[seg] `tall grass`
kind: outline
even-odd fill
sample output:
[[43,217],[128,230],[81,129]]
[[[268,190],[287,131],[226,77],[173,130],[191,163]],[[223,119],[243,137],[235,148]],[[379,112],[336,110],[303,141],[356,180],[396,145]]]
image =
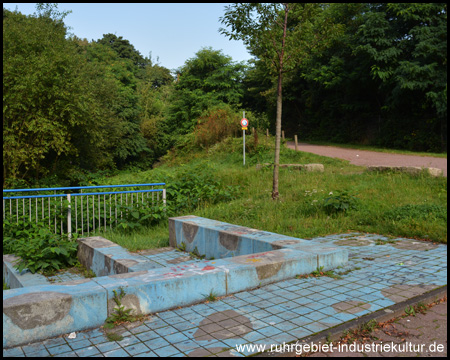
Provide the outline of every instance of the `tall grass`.
[[[229,138],[207,150],[189,149],[172,157],[168,156],[159,167],[145,172],[119,175],[109,179],[109,183],[134,183],[175,179],[178,171],[210,172],[218,182],[236,189],[236,196],[227,202],[200,201],[193,207],[183,209],[171,216],[178,216],[191,214],[249,227],[306,239],[330,234],[354,231],[428,240],[447,243],[447,178],[434,178],[426,174],[415,176],[399,173],[379,173],[365,172],[363,167],[350,165],[348,161],[329,158],[283,148],[281,154],[281,163],[323,163],[326,170],[322,173],[280,168],[279,187],[280,197],[278,201],[271,200],[272,169],[256,169],[256,163],[273,162],[273,139],[260,134],[256,144],[250,135],[247,141],[247,165],[242,164],[242,139]],[[166,220],[157,227],[142,229],[130,237],[105,233],[106,237],[131,250],[168,246],[168,226]],[[326,199],[335,196],[334,200],[344,202],[338,194],[346,194],[356,198],[355,206],[344,211],[329,212],[326,206]]]

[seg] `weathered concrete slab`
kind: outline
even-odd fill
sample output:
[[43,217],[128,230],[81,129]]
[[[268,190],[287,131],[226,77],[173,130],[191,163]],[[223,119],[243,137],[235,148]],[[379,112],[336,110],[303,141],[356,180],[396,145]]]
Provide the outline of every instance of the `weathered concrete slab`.
[[175,266],[171,268],[165,268],[147,271],[109,276],[96,279],[98,284],[108,291],[108,314],[111,313],[116,305],[113,300],[114,294],[113,290],[117,290],[122,286],[126,294],[123,302],[126,308],[131,308],[135,314],[147,314],[196,303],[205,300],[206,296],[212,292],[220,296],[226,295],[226,271],[222,268],[207,264],[190,264],[186,266]]
[[[279,164],[280,168],[291,168],[296,170],[312,172],[312,171],[319,172],[324,172],[324,165],[322,164],[316,164],[312,163],[314,164]],[[260,169],[264,167],[271,167],[274,165],[270,163],[266,163],[262,164],[257,164],[255,168]]]
[[107,295],[107,291],[93,281],[86,279],[54,285],[41,285],[3,291],[3,346],[8,347],[75,331],[79,331],[102,325],[106,319],[107,311],[105,306]]
[[346,248],[313,242],[194,216],[169,218],[169,237],[171,247],[185,246],[186,250],[204,254],[209,260],[160,264],[143,255],[133,254],[119,246],[101,237],[78,239],[79,245],[78,255],[81,262],[97,274],[97,278],[50,285],[32,286],[3,292],[3,301],[4,346],[13,346],[66,333],[101,326],[117,305],[114,300],[114,290],[119,294],[122,287],[125,293],[121,303],[128,309],[132,309],[134,314],[148,314],[201,302],[211,293],[222,296],[312,272],[322,265],[327,270],[347,263],[348,253]]
[[10,289],[25,287],[29,286],[42,285],[49,284],[45,276],[38,274],[33,274],[27,269],[25,269],[20,272],[14,268],[14,266],[19,257],[11,254],[3,255],[3,279]]
[[90,269],[98,276],[102,276],[125,273],[131,271],[137,271],[157,267],[156,265],[143,256],[130,253],[125,249],[110,241],[98,236],[78,239],[78,258],[81,264]]
[[435,177],[439,176],[443,176],[443,170],[441,169],[429,167],[404,166],[397,166],[377,165],[367,166],[367,171],[385,172],[389,171],[396,172],[400,172],[407,173],[413,175],[419,175],[425,172]]

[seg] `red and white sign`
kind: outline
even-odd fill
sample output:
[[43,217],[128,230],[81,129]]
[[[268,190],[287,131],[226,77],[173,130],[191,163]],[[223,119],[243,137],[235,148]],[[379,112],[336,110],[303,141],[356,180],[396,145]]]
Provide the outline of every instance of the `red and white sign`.
[[243,118],[240,123],[241,123],[242,128],[247,128],[248,126],[248,120],[245,118]]

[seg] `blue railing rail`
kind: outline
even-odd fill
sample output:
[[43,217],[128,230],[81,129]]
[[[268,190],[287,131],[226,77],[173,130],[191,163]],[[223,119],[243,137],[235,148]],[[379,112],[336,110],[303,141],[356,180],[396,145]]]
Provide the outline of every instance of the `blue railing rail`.
[[[28,216],[30,221],[48,218],[49,226],[54,222],[55,233],[57,233],[57,221],[59,217],[61,234],[65,223],[69,237],[72,233],[72,225],[75,225],[75,232],[81,232],[83,236],[86,230],[89,237],[92,217],[92,230],[95,231],[98,219],[97,229],[101,227],[101,220],[103,220],[103,225],[106,231],[108,220],[111,229],[113,221],[117,224],[119,214],[123,217],[122,207],[135,204],[150,205],[149,198],[151,194],[151,205],[162,203],[166,207],[166,194],[165,183],[150,183],[148,184],[129,184],[48,188],[14,189],[3,189],[3,195],[10,193],[14,196],[3,196],[3,219],[15,217],[17,222],[19,221],[19,210],[23,216]],[[67,217],[64,221],[60,213],[63,206],[63,198],[68,200]],[[124,191],[108,191],[94,192],[99,189],[119,189],[124,187]],[[60,209],[55,202],[51,203],[50,198],[60,198]],[[32,192],[45,192],[45,194],[32,195],[24,194]],[[100,205],[102,195],[103,197],[103,215]],[[94,203],[97,195],[97,207]],[[91,197],[92,212],[89,202]],[[134,188],[127,191],[126,188]],[[148,189],[138,190],[146,187]],[[44,199],[48,200],[46,205]],[[118,203],[118,194],[120,198]]]

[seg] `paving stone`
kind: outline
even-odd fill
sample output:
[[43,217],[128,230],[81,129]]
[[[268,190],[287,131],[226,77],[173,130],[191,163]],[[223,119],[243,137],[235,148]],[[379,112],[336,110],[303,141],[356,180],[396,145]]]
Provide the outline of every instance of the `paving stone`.
[[[48,350],[53,356],[102,356],[181,356],[243,356],[233,350],[223,350],[233,344],[256,343],[278,344],[299,339],[325,329],[418,295],[447,283],[446,246],[442,245],[424,252],[424,245],[420,243],[411,247],[413,240],[398,239],[398,247],[391,244],[375,245],[377,239],[388,239],[377,235],[359,234],[352,237],[338,235],[314,240],[325,244],[338,241],[348,244],[342,247],[350,250],[349,265],[337,270],[342,272],[353,269],[338,280],[327,277],[298,279],[292,279],[264,286],[258,289],[238,293],[215,302],[198,304],[193,306],[155,314],[143,323],[127,324],[120,331],[125,338],[119,342],[109,342],[100,328],[77,333],[77,339],[55,338],[20,347],[4,350],[4,356],[49,356]],[[413,323],[407,321],[398,325],[417,337],[425,335]],[[152,256],[162,262],[179,258],[181,254],[159,253]],[[437,311],[430,310],[427,315],[437,322],[442,321],[443,315]],[[442,332],[441,328],[436,324],[436,332]],[[371,244],[361,246],[365,242]],[[358,271],[355,266],[362,267]]]
[[106,357],[129,357],[129,355],[124,349],[120,348],[115,350],[113,350],[102,354]]
[[48,348],[50,355],[55,355],[63,353],[71,352],[73,350],[66,344],[62,344],[64,345],[53,346],[55,347]]
[[165,339],[158,337],[160,338],[157,338],[149,340],[143,342],[147,347],[153,351],[156,349],[169,345],[169,344]]
[[88,346],[90,347],[75,350],[76,354],[80,357],[84,357],[96,355],[100,353],[98,349],[94,346]]
[[113,341],[109,342],[96,345],[97,349],[103,353],[104,352],[106,352],[120,348],[120,346],[117,342]]
[[180,351],[175,347],[171,345],[170,345],[154,350],[154,352],[160,357],[166,357],[174,355],[180,353]]

